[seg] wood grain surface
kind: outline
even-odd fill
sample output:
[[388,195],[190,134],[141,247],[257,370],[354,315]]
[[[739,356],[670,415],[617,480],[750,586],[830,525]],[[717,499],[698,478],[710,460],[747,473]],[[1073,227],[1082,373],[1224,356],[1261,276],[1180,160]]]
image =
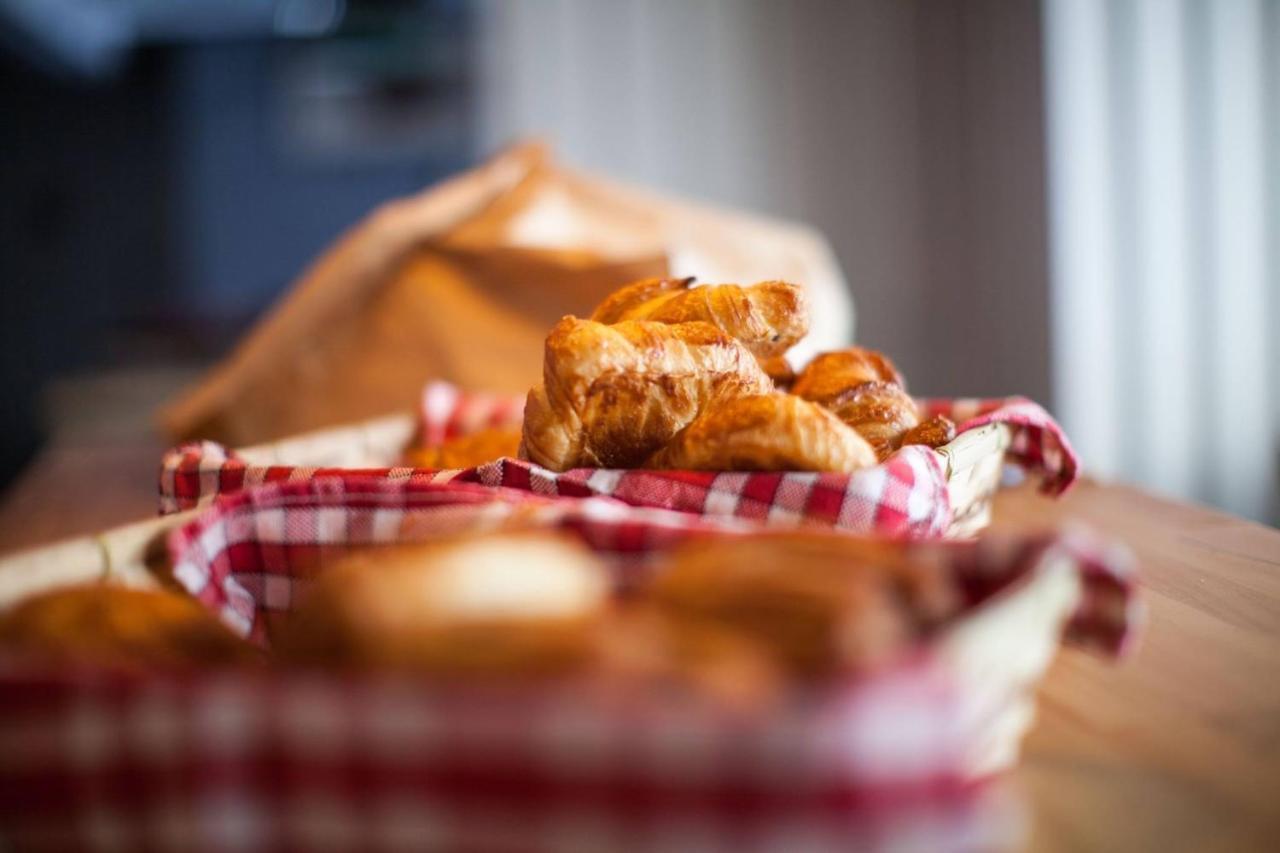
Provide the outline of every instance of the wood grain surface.
[[1280,849],[1280,531],[1205,509],[1161,500],[1131,488],[1084,482],[1062,501],[1049,502],[1022,488],[1001,494],[994,509],[995,528],[1024,529],[1071,522],[1082,523],[1128,544],[1141,562],[1149,620],[1134,657],[1117,667],[1070,650],[1061,653],[1041,690],[1039,720],[1026,742],[1023,763],[1015,778],[1032,801],[1032,849],[1039,851],[1116,850],[1195,850],[1232,851]]
[[[1134,658],[1116,667],[1071,650],[1061,653],[1041,691],[1040,715],[1013,781],[1026,795],[1031,807],[1031,849],[1039,851],[1130,850],[1280,850],[1280,532],[1213,511],[1162,500],[1130,488],[1085,481],[1061,502],[1048,501],[1024,486],[1001,493],[995,507],[995,527],[1012,531],[1080,522],[1130,545],[1142,563],[1150,620]],[[83,431],[71,439],[55,441],[0,501],[0,552],[126,522],[155,513],[159,441],[150,439],[96,441]]]

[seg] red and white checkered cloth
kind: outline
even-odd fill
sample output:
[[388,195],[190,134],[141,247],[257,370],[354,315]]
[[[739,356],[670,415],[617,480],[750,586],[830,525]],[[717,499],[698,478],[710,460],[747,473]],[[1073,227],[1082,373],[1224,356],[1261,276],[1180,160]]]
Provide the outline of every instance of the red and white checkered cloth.
[[[611,496],[632,505],[790,525],[802,521],[846,531],[909,538],[938,538],[948,529],[953,517],[944,456],[925,446],[906,446],[878,466],[851,474],[804,472],[717,472],[580,469],[557,473],[523,460],[504,459],[474,468],[445,471],[403,468],[353,469],[250,465],[226,448],[211,442],[195,442],[173,448],[162,459],[160,480],[161,512],[175,512],[205,504],[213,497],[261,483],[333,476],[360,478],[371,476],[427,482],[463,482],[526,490],[546,496]],[[960,433],[992,423],[1007,423],[1014,432],[1009,457],[1031,473],[1039,475],[1046,494],[1062,494],[1075,480],[1079,461],[1059,426],[1041,407],[1020,397],[994,400],[921,400],[927,414],[946,414],[956,421]],[[445,383],[432,383],[424,390],[421,432],[429,445],[485,427],[519,425],[523,397],[466,394]]]
[[[997,849],[1008,846],[1013,819],[1003,788],[972,768],[971,756],[1025,685],[963,683],[924,649],[873,675],[821,691],[765,716],[736,715],[690,696],[630,696],[624,705],[575,683],[448,691],[423,682],[298,672],[135,678],[88,674],[45,675],[0,668],[0,829],[14,845],[90,849],[274,849],[602,850]],[[520,490],[380,478],[328,478],[270,485],[219,498],[213,509],[171,535],[175,576],[189,591],[241,633],[264,643],[264,619],[292,606],[304,581],[333,549],[486,528],[508,515],[577,533],[615,566],[618,587],[627,587],[668,546],[689,535],[733,535],[759,528],[748,522],[632,507],[610,498],[551,498]],[[1119,653],[1130,633],[1134,580],[1123,555],[1071,536],[958,544],[904,544],[952,572],[974,610],[1045,571],[1078,571],[1085,592],[1065,629],[1067,640]]]

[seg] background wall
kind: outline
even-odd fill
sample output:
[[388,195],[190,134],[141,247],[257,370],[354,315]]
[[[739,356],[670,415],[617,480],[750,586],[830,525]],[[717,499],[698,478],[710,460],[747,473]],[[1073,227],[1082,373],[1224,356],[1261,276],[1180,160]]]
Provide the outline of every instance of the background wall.
[[1280,517],[1280,285],[1280,0],[1047,0],[1035,2],[697,2],[559,0],[541,5],[488,3],[481,18],[480,140],[490,148],[526,131],[546,134],[575,163],[690,194],[809,221],[831,239],[857,300],[859,341],[891,352],[920,393],[958,395],[1025,394],[1052,404],[1092,472],[1277,523]]
[[1208,502],[1251,517],[1280,523],[1280,295],[1280,3],[1275,0],[1218,0],[1214,2],[1047,0],[1045,21],[1052,228],[1056,406],[1081,450],[1097,468],[1164,493]]
[[833,243],[858,303],[858,340],[890,351],[920,393],[992,395],[1019,392],[1046,400],[1050,394],[1039,17],[1037,4],[892,2],[801,3],[725,0],[695,3],[561,0],[538,4],[487,3],[480,16],[479,139],[490,148],[530,131],[550,137],[570,162],[698,197],[808,221],[822,229]]

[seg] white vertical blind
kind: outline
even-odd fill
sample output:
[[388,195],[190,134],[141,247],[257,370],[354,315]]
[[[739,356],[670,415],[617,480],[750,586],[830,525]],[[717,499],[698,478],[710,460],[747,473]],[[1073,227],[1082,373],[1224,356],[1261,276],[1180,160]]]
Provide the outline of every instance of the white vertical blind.
[[1112,89],[1108,61],[1108,0],[1050,0],[1045,11],[1047,100],[1049,104],[1047,143],[1050,175],[1051,273],[1053,285],[1050,302],[1055,406],[1064,425],[1092,466],[1106,472],[1116,471],[1121,465],[1121,435],[1115,427],[1120,421],[1118,297],[1115,238],[1117,225],[1111,188],[1114,179],[1110,129]]
[[1268,192],[1280,185],[1275,138],[1275,68],[1277,0],[1044,0],[1046,92],[1049,156],[1055,406],[1088,462],[1099,473],[1131,479],[1163,492],[1218,504],[1240,514],[1275,522],[1280,458],[1280,368],[1273,324],[1280,296],[1276,220],[1268,210]]
[[[1212,300],[1211,317],[1214,351],[1211,414],[1215,435],[1227,439],[1221,443],[1228,449],[1210,475],[1209,490],[1214,502],[1238,512],[1259,514],[1275,484],[1276,424],[1270,420],[1269,382],[1266,339],[1268,333],[1266,249],[1264,230],[1262,7],[1261,0],[1221,0],[1209,5],[1209,52],[1211,152],[1212,272],[1217,299]],[[1261,459],[1248,449],[1258,449]]]
[[1138,210],[1148,212],[1137,225],[1138,268],[1144,272],[1133,284],[1141,310],[1134,319],[1138,341],[1136,370],[1146,383],[1146,392],[1140,395],[1136,419],[1139,424],[1162,424],[1160,429],[1138,431],[1143,440],[1132,444],[1134,471],[1142,480],[1169,494],[1190,495],[1194,492],[1196,465],[1188,451],[1202,440],[1197,417],[1165,417],[1165,413],[1194,412],[1195,343],[1190,243],[1187,132],[1186,17],[1180,3],[1166,0],[1140,0],[1136,17],[1137,101],[1136,105],[1138,162],[1137,185]]

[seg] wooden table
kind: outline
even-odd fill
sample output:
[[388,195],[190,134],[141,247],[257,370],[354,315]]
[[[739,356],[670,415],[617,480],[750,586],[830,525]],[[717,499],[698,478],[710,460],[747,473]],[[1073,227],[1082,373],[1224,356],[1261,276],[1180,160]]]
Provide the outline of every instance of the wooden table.
[[[1129,488],[1084,482],[1060,503],[1043,499],[1024,487],[1001,494],[995,510],[996,526],[1005,529],[1037,528],[1078,520],[1129,544],[1143,563],[1150,614],[1145,639],[1134,659],[1117,668],[1071,650],[1061,653],[1042,690],[1040,719],[1026,744],[1025,757],[1015,779],[1032,803],[1032,849],[1045,851],[1088,850],[1280,850],[1280,532],[1212,511],[1161,500]],[[0,552],[154,514],[159,440],[116,437],[103,442],[83,433],[52,444],[0,502]]]

